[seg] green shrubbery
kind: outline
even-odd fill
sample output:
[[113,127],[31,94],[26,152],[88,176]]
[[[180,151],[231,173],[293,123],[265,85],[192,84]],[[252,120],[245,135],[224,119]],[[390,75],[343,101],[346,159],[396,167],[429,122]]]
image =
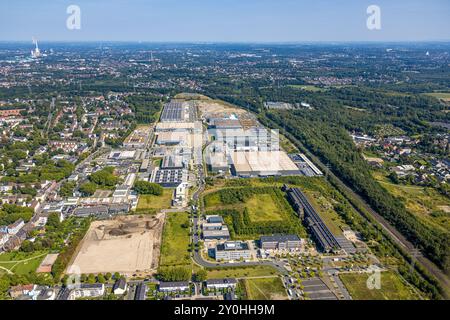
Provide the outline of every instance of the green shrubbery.
[[155,195],[159,196],[163,194],[163,188],[159,185],[155,183],[151,183],[147,181],[137,181],[134,186],[134,190],[139,194],[148,194]]
[[205,202],[207,197],[214,197],[219,193],[220,200],[223,205],[241,204],[254,195],[259,194],[272,194],[274,199],[278,202],[277,205],[284,209],[281,211],[284,212],[282,221],[251,221],[247,208],[239,209],[238,207],[231,209],[223,209],[206,212],[206,214],[218,214],[224,217],[229,226],[230,230],[232,236],[267,235],[279,233],[304,235],[304,229],[300,220],[289,205],[280,189],[273,187],[255,187],[251,188],[231,188],[223,189],[205,196]]

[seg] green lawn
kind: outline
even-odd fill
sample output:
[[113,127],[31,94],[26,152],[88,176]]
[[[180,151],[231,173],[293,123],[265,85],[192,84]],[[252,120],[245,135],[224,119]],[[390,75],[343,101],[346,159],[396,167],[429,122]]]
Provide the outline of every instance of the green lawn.
[[292,88],[299,89],[307,91],[314,92],[325,91],[325,89],[318,87],[314,85],[288,85]]
[[189,232],[189,220],[188,213],[184,212],[167,213],[162,239],[160,262],[160,266],[164,267],[167,266],[183,265],[190,264],[190,256],[188,250],[190,241]]
[[142,212],[148,210],[152,211],[157,211],[163,209],[167,209],[171,207],[171,203],[173,191],[172,189],[164,189],[164,193],[160,196],[150,195],[140,195],[137,207],[137,213]]
[[316,209],[322,219],[327,226],[334,235],[342,235],[342,228],[345,224],[342,219],[335,211],[332,205],[328,199],[319,193],[306,191],[307,197],[309,198],[310,202]]
[[426,93],[425,95],[431,96],[436,98],[438,99],[450,101],[450,92],[436,92],[432,93]]
[[339,276],[354,300],[415,300],[419,298],[415,292],[401,279],[399,275],[393,272],[382,272],[381,275],[380,289],[374,289],[370,290],[367,286],[367,280],[370,275],[368,274],[342,274]]
[[274,200],[272,194],[256,194],[246,201],[245,206],[248,210],[251,221],[256,222],[275,221],[279,221],[283,220],[283,211],[277,204]]
[[42,261],[47,254],[47,251],[40,251],[38,252],[29,253],[17,252],[5,253],[0,255],[0,275],[8,273],[7,269],[8,270],[13,273],[20,275],[28,274],[35,271]]
[[444,211],[450,211],[450,200],[441,194],[435,189],[430,187],[412,186],[392,183],[382,172],[373,172],[373,175],[378,182],[390,193],[402,201],[409,212],[410,212],[426,223],[438,228],[443,231],[449,230],[450,226],[450,215]]
[[280,278],[278,277],[270,277],[272,278],[267,278],[247,279],[243,280],[244,285],[248,301],[249,300],[284,300],[288,298],[284,287]]
[[269,276],[276,275],[277,273],[276,269],[270,266],[250,266],[252,267],[241,268],[237,267],[229,268],[211,269],[207,269],[207,275],[208,279],[223,278],[237,278],[250,277]]
[[204,198],[205,208],[210,208],[214,207],[219,206],[221,205],[221,201],[220,196],[218,193],[213,193]]

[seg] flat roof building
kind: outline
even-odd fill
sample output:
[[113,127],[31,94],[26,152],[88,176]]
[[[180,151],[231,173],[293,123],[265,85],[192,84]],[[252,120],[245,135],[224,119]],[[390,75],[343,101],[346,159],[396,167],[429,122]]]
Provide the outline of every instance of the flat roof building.
[[258,151],[254,152],[236,151],[230,154],[231,170],[233,175],[246,177],[257,176],[272,176],[295,175],[300,175],[300,170],[284,151]]
[[183,101],[179,101],[173,100],[165,104],[160,118],[160,122],[193,122],[194,118],[194,111],[190,104]]
[[218,260],[231,261],[229,260],[251,259],[251,253],[248,245],[246,242],[236,241],[228,241],[217,245],[215,249],[215,259]]
[[185,167],[186,167],[184,161],[183,156],[179,155],[169,155],[164,157],[162,163],[161,168],[164,169],[181,169]]
[[210,223],[223,223],[224,221],[222,217],[218,215],[207,215],[206,218],[207,222]]
[[260,236],[260,242],[261,248],[265,250],[297,250],[301,249],[302,244],[302,240],[296,235],[274,235],[270,236]]
[[151,182],[157,183],[164,187],[174,188],[178,186],[183,182],[187,182],[188,178],[188,171],[185,169],[161,169],[157,168],[152,172]]
[[94,206],[90,207],[80,207],[75,209],[73,213],[75,216],[84,217],[94,216],[103,215],[107,215],[108,213],[108,207],[106,206]]
[[228,228],[225,226],[224,226],[220,229],[208,230],[204,230],[203,233],[203,238],[206,240],[229,240],[230,238],[230,234]]

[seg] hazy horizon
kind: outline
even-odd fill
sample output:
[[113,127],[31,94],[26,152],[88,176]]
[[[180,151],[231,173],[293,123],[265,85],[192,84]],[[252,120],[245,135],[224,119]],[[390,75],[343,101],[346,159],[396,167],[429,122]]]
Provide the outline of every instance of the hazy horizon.
[[[60,0],[17,0],[13,2],[0,2],[0,41],[31,41],[32,36],[43,42],[137,42],[174,43],[296,43],[319,42],[435,42],[450,41],[450,0],[343,0],[339,1],[321,0],[312,1],[300,0],[234,0],[220,1],[198,0],[80,0],[76,1]],[[381,30],[369,30],[366,25],[368,16],[366,8],[371,5],[378,5],[381,10]],[[66,25],[69,14],[66,8],[71,5],[76,5],[81,9],[80,29],[69,30]]]

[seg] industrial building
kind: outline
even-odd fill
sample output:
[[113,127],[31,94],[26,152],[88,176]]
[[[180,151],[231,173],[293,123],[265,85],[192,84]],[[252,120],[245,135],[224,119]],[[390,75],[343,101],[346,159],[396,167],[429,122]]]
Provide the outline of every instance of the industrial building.
[[228,241],[217,245],[215,249],[215,259],[219,261],[220,260],[228,261],[232,260],[249,259],[251,258],[251,252],[247,243],[239,241]]
[[75,216],[82,217],[96,216],[107,215],[108,213],[108,207],[106,206],[93,206],[91,207],[79,207],[75,209],[73,213]]
[[224,221],[222,217],[218,215],[207,215],[206,217],[206,221],[209,223],[221,223],[221,225]]
[[151,133],[151,128],[149,127],[138,127],[127,137],[123,143],[123,146],[126,148],[138,149],[142,149],[146,147],[149,142]]
[[169,155],[164,157],[161,165],[161,169],[182,169],[187,167],[187,164],[184,159],[183,156],[179,155]]
[[155,168],[150,179],[151,179],[151,182],[159,184],[164,187],[173,188],[177,187],[182,183],[188,181],[188,169],[165,169]]
[[221,225],[220,229],[209,229],[203,230],[203,236],[204,240],[229,240],[230,238],[230,234],[227,226],[223,225]]
[[150,159],[144,159],[142,162],[142,163],[139,169],[139,172],[147,172],[150,165]]
[[294,209],[298,212],[301,218],[303,215],[303,220],[311,232],[320,250],[326,252],[344,250],[348,253],[353,253],[357,251],[351,242],[343,237],[337,238],[330,230],[323,221],[321,217],[310,203],[305,194],[298,188],[289,188],[285,185],[284,188],[287,191],[288,199],[293,205]]
[[188,102],[172,100],[171,102],[165,104],[160,118],[160,122],[193,122],[195,117],[194,111],[192,107]]
[[264,128],[265,127],[253,127],[248,129],[237,128],[213,129],[209,130],[217,142],[226,144],[230,150],[243,151],[276,151],[280,150],[279,141],[279,135],[277,131]]
[[106,218],[113,215],[125,214],[129,212],[130,208],[130,204],[111,204],[107,206],[105,205],[82,207],[75,208],[73,215],[80,217],[87,217],[94,216],[98,218]]
[[230,240],[230,234],[227,226],[225,225],[221,216],[206,216],[206,221],[202,225],[203,240]]
[[229,168],[227,153],[227,148],[226,144],[218,142],[213,142],[208,146],[206,156],[206,162],[209,167],[209,171],[216,172],[222,171],[223,172],[228,172]]
[[267,250],[300,250],[302,246],[302,240],[296,235],[274,235],[270,236],[261,236],[260,241],[260,245],[262,249]]
[[193,122],[160,122],[156,125],[155,130],[156,133],[165,132],[186,131],[188,131],[194,133],[202,133],[203,129],[203,127],[201,121],[195,121]]
[[242,129],[242,126],[239,120],[237,119],[213,119],[211,122],[210,128],[219,129]]
[[298,168],[287,155],[284,151],[263,151],[251,152],[235,151],[230,154],[231,170],[232,174],[236,176],[246,177],[265,176],[297,175],[301,174]]
[[108,158],[110,159],[119,160],[134,159],[136,155],[136,151],[111,151]]

